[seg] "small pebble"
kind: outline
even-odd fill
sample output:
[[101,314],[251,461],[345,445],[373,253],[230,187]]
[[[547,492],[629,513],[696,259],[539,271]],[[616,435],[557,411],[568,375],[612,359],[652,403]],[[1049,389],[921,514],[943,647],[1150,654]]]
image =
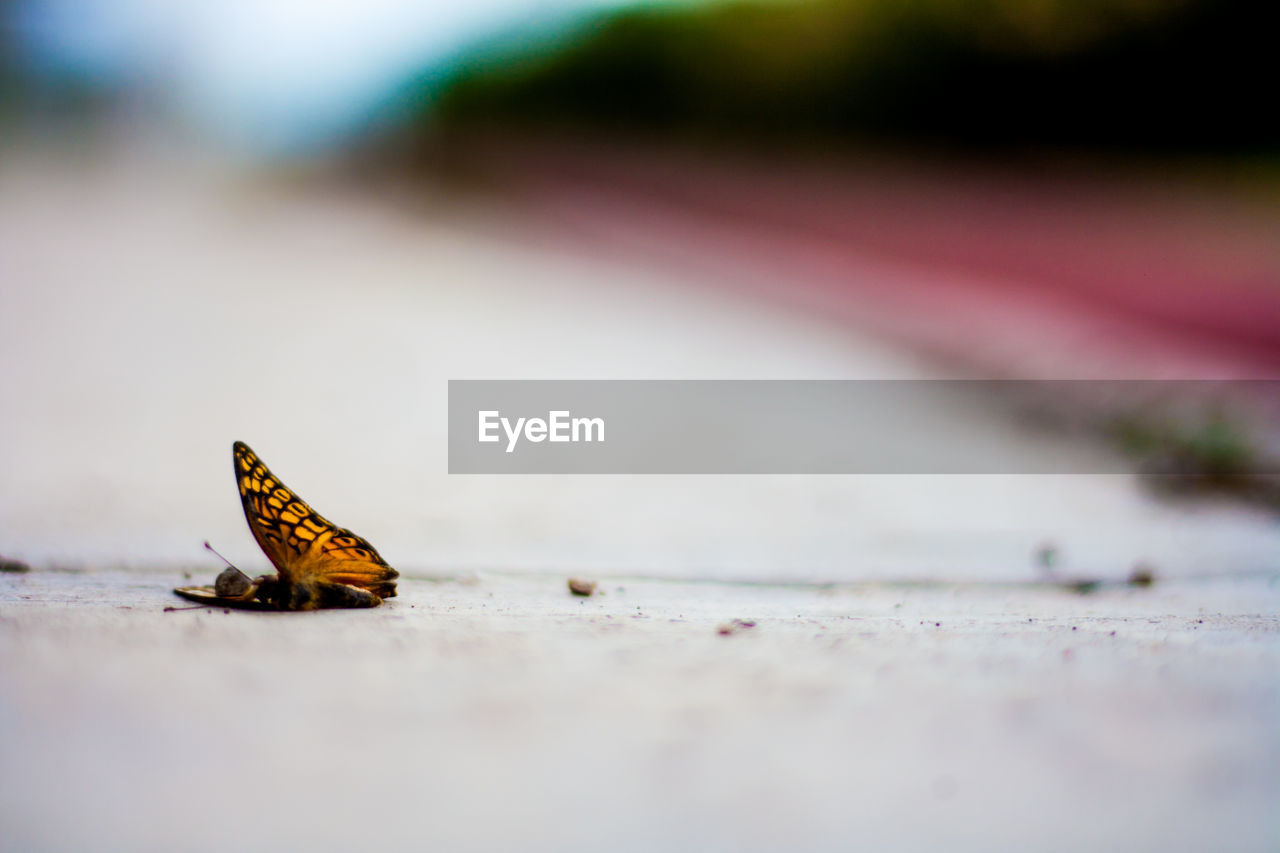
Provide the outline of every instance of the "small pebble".
[[1143,562],[1139,562],[1133,568],[1128,578],[1129,585],[1137,587],[1149,587],[1154,583],[1155,577],[1155,573],[1153,568],[1149,563]]
[[581,596],[585,597],[590,596],[596,591],[597,583],[594,581],[577,578],[572,578],[568,580],[568,588],[573,595]]

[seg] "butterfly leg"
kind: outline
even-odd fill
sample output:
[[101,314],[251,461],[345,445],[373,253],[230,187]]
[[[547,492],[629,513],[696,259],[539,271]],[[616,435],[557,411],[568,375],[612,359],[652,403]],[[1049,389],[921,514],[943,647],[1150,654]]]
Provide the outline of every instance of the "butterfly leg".
[[379,606],[382,602],[382,598],[364,589],[346,584],[334,583],[322,583],[317,586],[320,594],[320,606],[328,608],[363,608]]

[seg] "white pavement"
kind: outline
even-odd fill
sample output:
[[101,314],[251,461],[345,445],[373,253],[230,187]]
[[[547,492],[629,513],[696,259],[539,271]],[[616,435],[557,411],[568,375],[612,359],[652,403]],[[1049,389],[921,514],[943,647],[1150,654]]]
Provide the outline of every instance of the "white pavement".
[[[495,211],[429,195],[413,215],[337,189],[268,186],[138,155],[67,162],[15,155],[0,162],[0,555],[32,563],[30,574],[0,574],[0,851],[504,850],[1272,850],[1280,848],[1280,527],[1273,517],[1227,504],[1159,504],[1128,477],[448,477],[445,460],[445,382],[461,378],[892,378],[942,375],[940,369],[859,336],[614,261],[547,250]],[[324,514],[368,537],[405,575],[400,597],[375,611],[284,614],[181,610],[171,586],[211,580],[219,566],[198,544],[207,537],[249,571],[266,567],[245,528],[231,475],[230,443],[247,440],[285,481]],[[1156,567],[1154,588],[1104,587],[1089,597],[1029,585],[1035,548],[1049,540],[1061,547],[1061,572],[1120,580],[1141,560]],[[1043,440],[982,411],[940,414],[1033,446]],[[566,577],[602,578],[603,597],[570,598]],[[729,580],[839,581],[835,587],[730,584]],[[726,636],[716,627],[737,617],[757,624]]]
[[[1160,583],[1149,589],[1112,587],[1084,597],[1049,587],[869,585],[826,589],[610,579],[592,599],[571,597],[561,576],[483,575],[461,582],[407,581],[398,597],[377,610],[280,614],[200,609],[165,612],[181,573],[0,574],[0,849],[16,851],[427,850],[690,851],[810,850],[1273,851],[1280,842],[1280,585],[1266,579]],[[757,623],[727,636],[717,629],[734,618]]]

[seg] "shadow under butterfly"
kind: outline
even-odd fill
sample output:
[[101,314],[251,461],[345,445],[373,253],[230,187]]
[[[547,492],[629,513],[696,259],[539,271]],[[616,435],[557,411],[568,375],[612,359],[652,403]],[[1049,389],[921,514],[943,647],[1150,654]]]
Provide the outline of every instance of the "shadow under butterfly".
[[213,586],[178,587],[174,591],[178,596],[201,604],[248,609],[295,610],[374,607],[396,594],[397,571],[389,566],[369,541],[324,519],[281,482],[245,443],[237,441],[233,446],[234,467],[245,516],[253,536],[278,572],[252,578],[231,564],[217,578]]

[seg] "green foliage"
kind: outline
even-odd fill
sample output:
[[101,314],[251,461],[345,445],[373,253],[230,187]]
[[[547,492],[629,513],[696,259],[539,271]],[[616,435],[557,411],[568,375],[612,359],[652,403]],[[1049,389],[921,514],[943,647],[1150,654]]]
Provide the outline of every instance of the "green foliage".
[[436,121],[495,120],[565,121],[732,133],[812,133],[839,136],[888,136],[964,145],[1075,145],[1184,151],[1271,151],[1280,146],[1269,117],[1273,70],[1268,59],[1276,12],[1239,0],[817,0],[699,6],[641,6],[589,19],[563,42],[504,61],[462,62],[439,92]]
[[1137,414],[1116,419],[1108,425],[1108,431],[1121,449],[1136,461],[1147,482],[1158,490],[1167,493],[1225,492],[1280,510],[1280,478],[1266,472],[1275,470],[1274,460],[1265,459],[1241,422],[1216,408],[1195,417],[1154,417]]

